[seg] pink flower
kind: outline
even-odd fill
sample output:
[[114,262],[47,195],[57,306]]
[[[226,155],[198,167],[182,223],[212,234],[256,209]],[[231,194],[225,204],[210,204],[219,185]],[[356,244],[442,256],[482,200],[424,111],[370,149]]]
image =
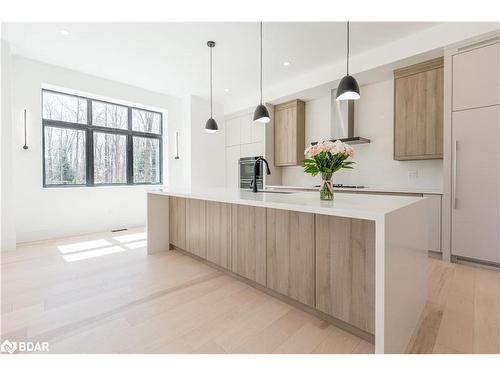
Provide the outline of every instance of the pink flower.
[[323,152],[327,153],[336,154],[342,154],[347,155],[352,157],[354,155],[354,151],[352,147],[347,144],[338,140],[334,142],[330,141],[323,141],[315,145],[310,146],[305,150],[304,154],[309,157],[313,157]]

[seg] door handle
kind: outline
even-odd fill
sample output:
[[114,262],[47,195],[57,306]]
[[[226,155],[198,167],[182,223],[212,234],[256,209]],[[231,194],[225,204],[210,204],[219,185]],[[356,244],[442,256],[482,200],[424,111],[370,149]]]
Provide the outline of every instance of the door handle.
[[457,199],[456,195],[457,189],[457,162],[458,140],[454,140],[453,155],[453,182],[452,180],[453,186],[453,198],[452,196],[453,202],[453,208],[457,210]]

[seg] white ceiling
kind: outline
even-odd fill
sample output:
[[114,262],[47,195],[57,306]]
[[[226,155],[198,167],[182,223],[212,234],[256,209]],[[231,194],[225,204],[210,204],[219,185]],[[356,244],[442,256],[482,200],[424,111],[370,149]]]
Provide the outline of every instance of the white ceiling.
[[[178,96],[190,94],[208,96],[208,40],[214,40],[217,44],[214,50],[214,97],[223,104],[254,92],[258,96],[259,53],[258,44],[258,23],[217,23],[3,23],[2,37],[10,42],[13,53],[56,65],[163,93]],[[294,22],[278,23],[264,23],[264,86],[272,86],[298,75],[345,59],[345,24],[337,22]],[[351,25],[351,47],[353,55],[379,47],[436,25],[436,23],[388,22],[358,22]],[[60,30],[67,30],[70,35],[62,35]],[[283,61],[290,61],[290,66],[284,66]]]

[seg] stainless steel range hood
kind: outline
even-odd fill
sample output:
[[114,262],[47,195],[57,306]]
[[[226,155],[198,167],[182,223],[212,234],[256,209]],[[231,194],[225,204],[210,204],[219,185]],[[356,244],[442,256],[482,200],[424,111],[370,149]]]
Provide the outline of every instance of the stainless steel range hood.
[[[350,100],[336,101],[336,93],[337,89],[331,90],[330,121],[331,133],[331,141],[340,140],[345,143],[352,144],[370,143],[369,139],[358,136],[354,136],[354,100]],[[316,144],[318,142],[312,142],[312,144]]]

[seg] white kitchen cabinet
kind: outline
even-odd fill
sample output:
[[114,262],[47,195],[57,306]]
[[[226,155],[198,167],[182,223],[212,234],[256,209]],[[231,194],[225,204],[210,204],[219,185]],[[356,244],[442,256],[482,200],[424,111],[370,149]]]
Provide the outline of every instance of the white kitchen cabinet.
[[252,143],[252,129],[254,124],[252,120],[252,115],[248,114],[240,117],[241,125],[240,144],[243,144]]
[[226,187],[231,188],[239,188],[239,159],[241,156],[241,146],[239,145],[234,146],[226,147]]
[[231,119],[226,120],[226,146],[231,146],[240,145],[241,125],[241,119],[240,117],[236,117]]
[[242,144],[241,147],[241,157],[246,157],[263,156],[264,154],[264,144],[261,142],[257,143]]
[[263,143],[265,142],[266,124],[258,122],[253,122],[251,128],[251,142],[254,143],[260,142]]
[[492,262],[500,263],[500,106],[493,106],[454,112],[452,119],[452,155],[453,159],[452,184],[452,204],[451,249],[452,255]]
[[476,48],[454,55],[452,63],[453,79],[452,92],[453,90],[453,111],[461,110],[499,104],[500,104],[500,42],[478,48]]
[[429,212],[428,222],[429,226],[429,248],[428,250],[436,252],[441,252],[442,247],[441,246],[441,195],[429,194],[424,194],[423,196],[429,199]]

